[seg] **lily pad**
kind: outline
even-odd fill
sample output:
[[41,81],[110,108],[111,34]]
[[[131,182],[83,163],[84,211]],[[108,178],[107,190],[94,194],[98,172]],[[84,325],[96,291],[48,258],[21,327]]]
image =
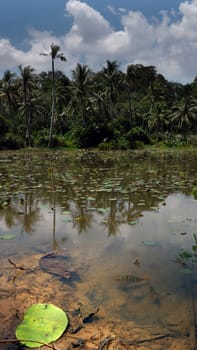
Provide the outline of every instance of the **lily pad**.
[[188,275],[189,273],[189,275],[194,273],[194,271],[188,268],[183,268],[179,271],[182,273]]
[[153,246],[151,247],[155,246],[156,246],[156,245],[155,241],[151,240],[145,240],[143,241],[144,245],[149,246]]
[[3,240],[8,240],[16,238],[15,237],[15,235],[13,234],[6,234],[4,235],[0,235],[0,239]]
[[136,225],[137,223],[137,221],[133,220],[134,221],[130,221],[129,224],[132,225]]
[[21,324],[19,324],[16,330],[16,338],[25,346],[34,348],[42,346],[42,345],[51,343],[60,338],[63,333],[68,325],[68,319],[66,314],[61,308],[57,307],[52,304],[34,304],[26,310],[24,315],[24,319]]

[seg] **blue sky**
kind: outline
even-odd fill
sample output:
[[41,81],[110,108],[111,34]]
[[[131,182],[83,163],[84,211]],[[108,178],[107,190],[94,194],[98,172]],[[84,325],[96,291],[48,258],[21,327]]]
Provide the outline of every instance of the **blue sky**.
[[100,69],[105,64],[107,59],[116,60],[120,64],[120,68],[124,70],[128,64],[137,63],[156,66],[158,72],[164,74],[167,79],[175,81],[186,82],[192,81],[197,74],[197,66],[196,62],[197,52],[197,0],[181,1],[177,0],[85,0],[0,0],[0,71],[1,75],[6,69],[16,70],[19,64],[30,65],[38,71],[50,69],[50,62],[44,57],[39,55],[40,52],[47,52],[52,42],[60,46],[67,59],[67,63],[63,65],[58,63],[56,67],[68,75],[78,62],[89,65],[94,70]]

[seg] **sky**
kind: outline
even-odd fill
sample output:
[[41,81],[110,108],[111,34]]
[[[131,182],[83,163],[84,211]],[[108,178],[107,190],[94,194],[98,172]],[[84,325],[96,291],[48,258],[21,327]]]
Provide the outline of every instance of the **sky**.
[[86,64],[94,71],[102,69],[106,64],[106,60],[117,61],[121,70],[125,71],[128,64],[135,64],[152,65],[156,67],[158,73],[162,74],[170,81],[185,83],[192,82],[197,75],[197,0],[83,0],[0,0],[0,77],[7,69],[18,72],[18,65],[29,65],[34,68],[36,72],[47,71],[51,69],[50,57],[40,55],[41,52],[49,53],[51,43],[60,46],[61,51],[67,59],[67,63],[56,60],[55,67],[69,76],[78,63]]

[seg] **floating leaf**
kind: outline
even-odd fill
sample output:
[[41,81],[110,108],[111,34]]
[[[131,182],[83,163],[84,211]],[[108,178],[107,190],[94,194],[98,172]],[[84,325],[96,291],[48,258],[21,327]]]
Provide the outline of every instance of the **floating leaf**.
[[155,246],[156,245],[155,241],[151,240],[145,240],[143,241],[144,245],[149,246]]
[[66,218],[62,221],[67,222],[68,222],[68,223],[73,221],[73,219],[69,217]]
[[44,345],[43,343],[48,344],[60,338],[63,333],[67,327],[68,323],[68,319],[66,313],[61,309],[57,307],[52,304],[34,304],[26,310],[24,315],[24,319],[21,324],[19,324],[16,330],[16,338],[25,346],[34,348]]
[[137,221],[130,221],[129,224],[132,225],[136,225],[137,223]]
[[195,272],[188,268],[184,268],[180,270],[181,273],[186,274],[192,274]]
[[9,202],[8,201],[4,201],[0,203],[0,205],[4,207],[9,205]]
[[97,211],[102,214],[104,214],[109,210],[106,208],[98,208]]
[[7,234],[3,235],[0,235],[0,239],[3,240],[10,240],[15,238],[15,235],[13,234]]
[[87,199],[90,201],[95,201],[95,198],[93,197],[88,197]]
[[75,217],[75,220],[78,221],[83,222],[87,221],[86,217],[82,216]]

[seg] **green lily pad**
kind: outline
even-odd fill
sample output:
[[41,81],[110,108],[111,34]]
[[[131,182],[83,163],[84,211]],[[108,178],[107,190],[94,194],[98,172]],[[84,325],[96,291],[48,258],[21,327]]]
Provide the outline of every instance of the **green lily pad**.
[[137,223],[137,221],[133,220],[134,221],[130,221],[129,224],[132,225],[136,225]]
[[62,221],[67,222],[68,222],[68,223],[73,221],[73,219],[69,217],[66,218]]
[[156,245],[155,241],[151,240],[145,240],[143,241],[144,245],[149,246],[155,246]]
[[0,235],[0,239],[3,240],[9,240],[15,238],[15,235],[13,234],[7,234],[3,235]]
[[98,208],[97,210],[100,214],[104,214],[109,210],[106,208]]
[[24,319],[21,324],[19,324],[16,330],[16,338],[25,346],[34,348],[42,346],[42,345],[51,343],[60,338],[63,333],[67,327],[68,323],[68,319],[66,313],[61,309],[57,307],[52,304],[34,304],[26,310],[24,315]]
[[194,273],[195,272],[188,268],[184,268],[179,271],[182,273],[188,275],[189,273],[189,275]]

